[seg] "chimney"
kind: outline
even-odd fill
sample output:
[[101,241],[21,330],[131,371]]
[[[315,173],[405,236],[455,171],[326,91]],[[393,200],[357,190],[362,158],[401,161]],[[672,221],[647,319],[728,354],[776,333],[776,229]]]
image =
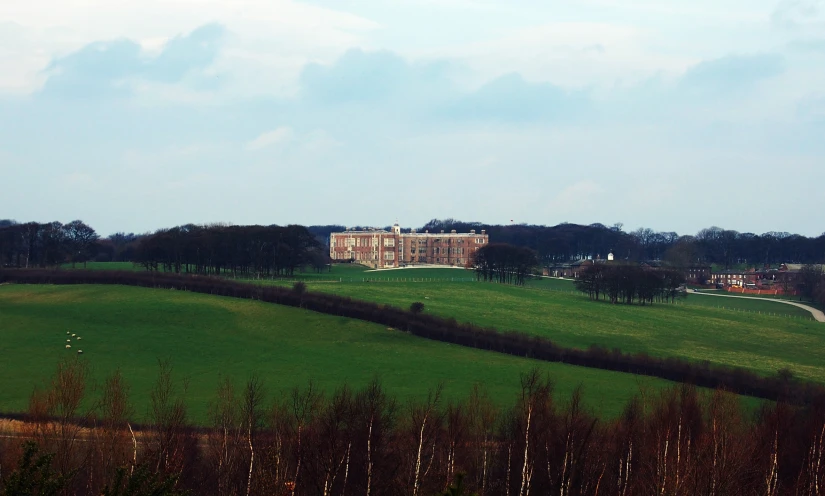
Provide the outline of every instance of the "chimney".
[[470,231],[471,234],[475,234],[477,232],[473,229],[471,230]]
[[456,234],[456,230],[454,228],[452,231],[451,229],[451,234]]
[[481,234],[483,235],[486,234],[486,230],[481,230]]
[[429,231],[427,230],[425,230],[425,233],[429,233]]
[[440,233],[443,234],[444,232],[444,230],[441,230]]

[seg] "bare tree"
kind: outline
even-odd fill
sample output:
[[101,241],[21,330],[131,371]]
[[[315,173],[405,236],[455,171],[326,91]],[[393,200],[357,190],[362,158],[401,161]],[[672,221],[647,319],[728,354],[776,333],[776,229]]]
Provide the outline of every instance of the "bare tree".
[[255,435],[262,422],[263,414],[262,408],[264,395],[263,384],[256,374],[247,380],[242,401],[241,414],[246,432],[246,439],[248,446],[250,455],[246,494],[249,496],[252,487],[255,456],[255,449],[254,447]]
[[408,405],[408,410],[411,432],[414,438],[414,448],[415,452],[413,464],[412,496],[418,496],[423,479],[428,475],[435,456],[435,448],[442,418],[439,406],[443,389],[443,384],[439,384],[435,389],[429,391],[426,400],[422,403],[411,401]]
[[303,461],[304,452],[305,448],[303,444],[304,428],[311,423],[314,418],[318,413],[319,407],[323,399],[322,395],[317,389],[313,381],[310,380],[305,390],[297,387],[291,391],[291,411],[294,431],[296,442],[296,456],[295,469],[291,487],[291,494],[294,496],[296,487],[298,487]]
[[[184,463],[184,452],[186,437],[187,410],[185,402],[177,389],[173,379],[173,368],[169,360],[159,360],[159,374],[151,393],[147,420],[151,427],[150,435],[148,436],[149,456],[156,473],[172,474],[182,472]],[[184,383],[184,392],[187,387]]]
[[126,383],[120,371],[116,370],[104,381],[102,395],[97,410],[99,427],[93,431],[97,439],[98,455],[101,462],[101,472],[103,477],[107,479],[113,477],[119,467],[130,464],[130,474],[134,471],[137,461],[137,444],[129,423],[134,414],[134,409],[129,400],[129,387]]
[[227,378],[223,378],[219,383],[215,401],[210,407],[210,415],[212,427],[209,433],[207,454],[214,469],[214,474],[216,481],[216,491],[219,496],[226,496],[238,493],[236,477],[241,461],[243,446],[243,427],[238,400],[233,383]]

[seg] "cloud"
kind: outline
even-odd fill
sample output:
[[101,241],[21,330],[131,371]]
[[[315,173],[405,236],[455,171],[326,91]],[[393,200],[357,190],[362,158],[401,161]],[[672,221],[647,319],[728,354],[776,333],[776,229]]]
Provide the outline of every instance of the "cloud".
[[128,92],[122,85],[125,78],[135,75],[143,65],[140,59],[140,45],[130,40],[118,40],[109,42],[97,42],[87,45],[77,52],[53,61],[46,69],[49,76],[42,90],[42,94],[70,97],[93,97],[123,94]]
[[771,19],[774,25],[780,28],[789,29],[797,28],[803,25],[822,20],[825,9],[825,0],[781,0],[772,13]]
[[214,60],[220,48],[220,44],[226,29],[220,24],[213,23],[199,27],[186,36],[178,36],[167,42],[158,56],[146,64],[145,73],[148,78],[169,83],[180,81],[189,70],[202,69],[210,65]]
[[53,60],[45,70],[48,76],[40,94],[72,98],[90,98],[131,95],[130,82],[137,79],[170,83],[180,82],[189,71],[206,68],[214,59],[219,49],[219,43],[224,33],[224,28],[216,23],[200,27],[185,36],[179,36],[166,43],[160,53],[154,58],[147,58],[142,52],[141,45],[131,40],[125,39],[93,42],[73,53]]
[[730,55],[725,57],[703,61],[689,68],[680,79],[678,85],[680,90],[690,94],[704,96],[725,95],[746,89],[763,80],[777,76],[783,73],[786,66],[784,57],[778,54],[768,54],[742,55]]
[[403,112],[407,115],[426,116],[431,120],[444,119],[511,121],[531,121],[568,119],[579,114],[588,107],[589,100],[586,92],[567,90],[549,83],[526,81],[520,74],[512,73],[495,78],[473,91],[461,90],[452,80],[450,75],[466,69],[454,62],[440,60],[417,64],[408,62],[396,53],[384,51],[369,52],[358,49],[349,51],[331,65],[310,64],[303,70],[300,93],[305,101],[324,105],[355,104],[379,110]]
[[549,83],[529,83],[519,74],[514,73],[502,76],[486,84],[471,94],[459,99],[447,109],[447,114],[459,118],[479,119],[505,121],[560,120],[574,118],[589,107],[589,98],[584,91],[569,91]]
[[367,52],[360,49],[353,49],[348,51],[332,65],[308,64],[302,72],[300,80],[302,96],[309,100],[327,104],[413,98],[434,97],[450,90],[451,84],[447,75],[450,66],[446,62],[411,64],[394,52],[384,51]]
[[263,133],[254,139],[248,142],[245,147],[247,151],[255,151],[270,147],[278,144],[285,143],[291,140],[293,136],[293,130],[289,127],[284,126]]

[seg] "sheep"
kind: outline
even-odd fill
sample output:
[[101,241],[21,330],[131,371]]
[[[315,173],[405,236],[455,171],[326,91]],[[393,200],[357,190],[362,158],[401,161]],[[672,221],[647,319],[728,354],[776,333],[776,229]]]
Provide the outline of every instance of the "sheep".
[[70,335],[73,337],[74,337],[77,335],[74,333]]
[[72,346],[68,344],[64,346],[67,348],[65,349],[70,349],[71,347]]
[[78,337],[75,339],[80,340],[81,340],[81,337]]
[[68,335],[71,333],[68,331],[65,333]]
[[72,341],[69,339],[67,339],[66,342],[69,343]]
[[82,350],[78,350],[78,354],[83,354],[83,351]]

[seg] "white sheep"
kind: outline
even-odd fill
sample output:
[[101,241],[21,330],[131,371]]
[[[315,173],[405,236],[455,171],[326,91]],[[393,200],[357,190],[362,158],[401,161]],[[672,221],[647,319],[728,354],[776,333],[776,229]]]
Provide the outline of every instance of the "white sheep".
[[68,331],[65,333],[68,335],[71,333]]
[[78,350],[78,354],[83,354],[83,351],[82,350]]
[[81,340],[81,337],[77,337],[77,340]]
[[75,337],[77,335],[73,333],[73,334],[70,335],[73,337]]
[[66,342],[69,343],[72,341],[69,339],[67,339]]
[[66,349],[72,348],[70,347],[72,346],[68,344],[64,346],[66,347]]

